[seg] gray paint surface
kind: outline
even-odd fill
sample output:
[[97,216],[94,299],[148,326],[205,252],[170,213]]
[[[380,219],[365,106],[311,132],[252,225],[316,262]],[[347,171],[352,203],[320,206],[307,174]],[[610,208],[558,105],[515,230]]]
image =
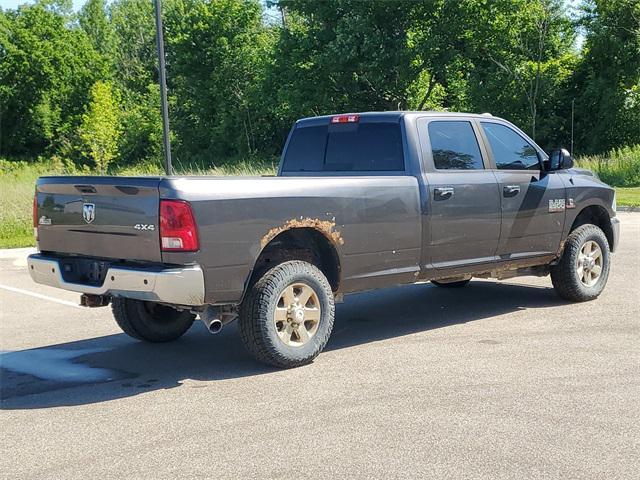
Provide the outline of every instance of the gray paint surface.
[[[207,293],[216,292],[210,301],[237,300],[242,294],[247,277],[263,247],[262,240],[272,229],[286,226],[291,221],[317,220],[331,224],[338,237],[331,241],[341,260],[343,290],[351,291],[367,288],[370,277],[389,277],[400,283],[411,280],[419,269],[420,247],[420,214],[417,181],[414,177],[313,177],[217,178],[196,177],[164,179],[159,187],[162,198],[179,198],[187,200],[193,205],[201,243],[200,252],[188,255],[188,260],[204,265]],[[183,254],[163,254],[163,259],[170,262],[187,260]]]
[[[204,271],[206,303],[235,303],[240,301],[255,264],[264,246],[278,233],[289,228],[303,227],[320,229],[337,253],[340,264],[340,292],[346,293],[430,279],[485,272],[492,269],[545,264],[556,258],[576,216],[587,206],[601,206],[612,216],[613,189],[577,169],[559,172],[498,170],[478,122],[489,119],[514,129],[535,146],[542,161],[547,155],[516,127],[498,118],[475,115],[417,112],[363,113],[378,122],[386,119],[400,122],[404,140],[405,172],[373,174],[369,172],[282,175],[278,177],[169,177],[135,178],[101,177],[43,177],[37,182],[39,214],[51,217],[52,225],[41,225],[39,247],[42,251],[179,265],[199,264]],[[473,123],[486,169],[473,171],[435,170],[425,124],[434,119],[463,119]],[[190,253],[160,253],[158,237],[158,207],[160,199],[183,199],[191,203],[198,227],[200,251]],[[550,213],[549,200],[574,199],[576,209]],[[86,225],[80,212],[83,202],[94,202],[97,210],[95,221]],[[138,231],[133,228],[138,222],[155,226],[156,231]],[[328,123],[331,117],[315,117],[297,123]],[[456,193],[448,198],[438,197],[438,189],[451,188]],[[516,184],[520,192],[506,197],[504,188]],[[82,185],[94,188],[93,192],[83,191]]]
[[[159,178],[127,177],[40,177],[36,185],[39,222],[44,216],[52,224],[39,226],[39,249],[44,252],[48,251],[111,258],[122,258],[156,262],[161,261],[157,227],[159,202],[158,191]],[[89,224],[83,219],[82,210],[85,203],[95,204],[95,218]],[[134,228],[136,224],[154,225],[154,230],[141,231]]]

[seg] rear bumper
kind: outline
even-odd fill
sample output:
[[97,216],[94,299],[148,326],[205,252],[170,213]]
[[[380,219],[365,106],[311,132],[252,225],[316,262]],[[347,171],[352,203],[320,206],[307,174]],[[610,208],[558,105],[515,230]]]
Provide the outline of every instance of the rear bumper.
[[611,246],[610,247],[611,252],[615,252],[617,248],[619,243],[620,233],[620,220],[616,217],[612,217],[611,219],[611,223],[613,235],[613,241]]
[[29,272],[33,280],[37,283],[75,292],[96,295],[108,295],[180,305],[197,306],[204,304],[204,278],[202,270],[198,265],[178,268],[157,269],[151,270],[116,267],[109,268],[102,286],[89,285],[65,281],[61,272],[60,262],[56,258],[35,254],[29,256],[27,260]]

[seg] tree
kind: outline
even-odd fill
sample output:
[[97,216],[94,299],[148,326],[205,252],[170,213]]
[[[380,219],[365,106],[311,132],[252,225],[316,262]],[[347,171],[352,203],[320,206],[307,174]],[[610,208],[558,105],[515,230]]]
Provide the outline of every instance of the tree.
[[341,0],[318,2],[311,0],[280,0],[279,5],[287,11],[287,28],[283,30],[278,47],[276,66],[271,79],[275,88],[296,114],[320,114],[329,112],[368,109],[396,110],[407,108],[407,88],[417,78],[419,70],[408,38],[415,2],[404,1],[388,2],[381,1]]
[[105,173],[109,164],[118,155],[118,140],[121,134],[120,117],[117,96],[109,82],[97,81],[91,89],[91,98],[88,109],[82,116],[82,123],[79,130],[80,135],[85,151],[85,155],[89,156],[98,168],[101,175]]
[[420,110],[437,109],[466,110],[471,108],[467,101],[466,92],[468,88],[466,72],[472,68],[467,49],[470,31],[467,26],[466,11],[460,2],[443,1],[445,2],[420,2],[413,11],[409,40],[417,55],[415,61],[419,66],[419,74],[410,88],[409,102],[410,108]]
[[[162,162],[162,130],[158,81],[153,3],[148,0],[116,0],[108,6],[114,45],[112,57],[114,86],[120,93],[120,100],[122,108],[122,122],[124,134],[120,137],[118,163],[130,165],[144,161],[153,162]],[[174,114],[171,108],[170,115]]]
[[170,106],[172,129],[176,135],[176,157],[210,163],[215,158],[225,158],[255,153],[260,146],[258,125],[267,125],[259,108],[262,104],[258,94],[263,84],[264,70],[271,56],[272,37],[269,28],[262,23],[262,8],[258,0],[220,0],[213,2],[204,2],[197,0],[175,0],[167,4],[165,18],[167,46],[168,88],[171,93]]
[[575,33],[561,0],[496,0],[491,2],[464,2],[466,25],[465,31],[470,32],[469,48],[465,55],[474,65],[468,75],[470,104],[478,111],[487,111],[506,117],[520,125],[527,125],[530,135],[543,146],[555,144],[568,131],[565,113],[570,105],[560,106],[557,99],[562,97],[564,87],[577,60],[573,51]]
[[149,84],[153,83],[157,84],[157,60],[153,3],[148,0],[115,0],[109,7],[109,12],[113,33],[114,50],[112,59],[114,66],[116,82],[122,91],[143,94],[147,91]]
[[[271,156],[280,152],[291,124],[299,117],[349,111],[418,109],[491,112],[524,127],[543,147],[568,146],[572,99],[576,107],[576,151],[593,153],[640,142],[640,0],[584,0],[578,24],[570,19],[565,0],[265,0],[164,0],[164,12],[170,112],[175,160],[206,165],[249,155]],[[83,162],[79,146],[104,169],[110,161],[126,164],[162,159],[162,139],[153,2],[149,0],[88,0],[78,15],[73,14],[70,0],[35,0],[35,4],[0,11],[0,155],[35,157],[51,153]],[[116,147],[104,156],[88,148],[88,118],[110,118],[104,111],[117,112],[117,128],[107,121],[106,141],[115,139]],[[574,42],[578,27],[587,36],[581,51]]]
[[57,150],[76,129],[91,87],[96,80],[106,75],[106,64],[94,49],[85,33],[73,25],[72,18],[63,13],[65,2],[55,2],[47,1],[0,13],[0,40],[0,116],[3,124],[0,132],[2,153],[6,155],[28,155],[34,157],[45,152]]
[[576,100],[576,122],[577,144],[581,152],[596,153],[627,145],[640,144],[640,3],[636,0],[590,0],[583,3],[581,23],[586,30],[583,59],[573,79],[573,90]]
[[81,28],[86,32],[92,43],[95,50],[106,56],[110,62],[113,54],[113,34],[112,25],[107,17],[106,6],[106,0],[88,0],[82,8],[78,17]]

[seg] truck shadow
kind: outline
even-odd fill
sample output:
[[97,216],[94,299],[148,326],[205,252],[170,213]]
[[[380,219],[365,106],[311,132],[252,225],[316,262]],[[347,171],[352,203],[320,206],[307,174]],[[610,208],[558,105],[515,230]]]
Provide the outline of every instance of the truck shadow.
[[[123,334],[118,334],[27,350],[3,353],[0,357],[0,409],[27,409],[90,404],[127,397],[158,389],[169,389],[185,385],[193,388],[212,387],[212,381],[268,374],[277,374],[278,370],[264,366],[250,358],[243,348],[234,324],[213,338],[198,321],[188,334],[178,341],[166,344],[147,344],[136,341]],[[464,289],[443,289],[428,285],[416,285],[367,292],[348,296],[344,303],[338,305],[333,334],[325,350],[335,350],[492,317],[525,309],[546,308],[562,304],[551,288],[482,281],[475,281]]]

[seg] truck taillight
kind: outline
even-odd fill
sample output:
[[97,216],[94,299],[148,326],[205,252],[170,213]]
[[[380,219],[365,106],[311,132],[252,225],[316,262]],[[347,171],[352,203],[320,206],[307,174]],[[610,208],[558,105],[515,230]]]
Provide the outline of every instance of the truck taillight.
[[162,251],[177,251],[184,252],[197,251],[199,248],[199,244],[196,225],[190,204],[180,200],[160,200],[160,238]]
[[38,240],[38,215],[37,192],[34,194],[32,211],[33,223],[33,229],[35,240]]

